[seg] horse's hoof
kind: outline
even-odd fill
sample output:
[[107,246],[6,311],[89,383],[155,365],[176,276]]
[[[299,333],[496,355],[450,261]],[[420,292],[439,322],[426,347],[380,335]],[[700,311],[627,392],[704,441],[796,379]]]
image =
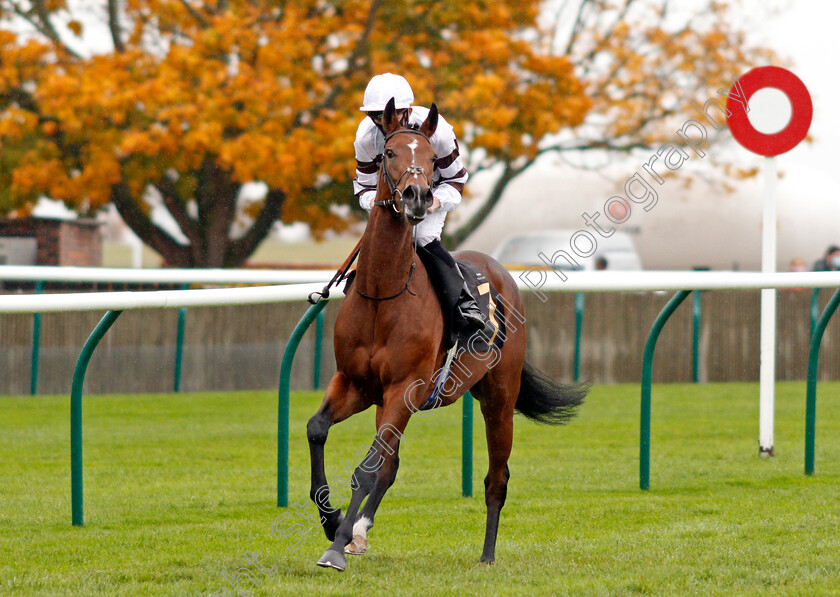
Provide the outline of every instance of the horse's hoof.
[[482,556],[480,560],[480,562],[486,564],[491,565],[495,563],[495,557],[493,556]]
[[332,568],[338,571],[344,571],[346,566],[346,559],[343,553],[333,550],[327,550],[317,562],[318,567]]
[[366,538],[359,535],[355,535],[350,543],[346,545],[344,550],[346,554],[358,555],[362,555],[366,553],[367,549],[367,543]]

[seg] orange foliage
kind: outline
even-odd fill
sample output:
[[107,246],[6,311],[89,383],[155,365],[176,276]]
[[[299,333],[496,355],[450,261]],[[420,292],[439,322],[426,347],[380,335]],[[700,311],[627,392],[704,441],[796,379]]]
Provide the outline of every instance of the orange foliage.
[[[566,60],[542,54],[517,38],[519,31],[534,25],[540,3],[536,0],[453,3],[358,1],[228,2],[222,12],[213,4],[172,0],[128,0],[121,22],[124,27],[122,49],[86,58],[76,57],[54,40],[27,41],[8,32],[0,32],[0,89],[24,91],[31,105],[5,100],[0,118],[0,141],[4,150],[17,146],[17,159],[8,166],[10,185],[0,211],[7,213],[46,194],[82,211],[92,212],[112,200],[114,184],[123,183],[140,205],[145,191],[166,178],[199,181],[209,161],[223,179],[212,190],[205,184],[179,185],[178,201],[206,205],[207,194],[259,180],[283,195],[284,219],[303,218],[317,231],[340,223],[320,191],[341,182],[346,191],[343,201],[352,202],[350,180],[354,167],[352,147],[362,89],[371,75],[386,70],[404,73],[415,86],[419,103],[438,102],[447,118],[462,132],[474,129],[469,143],[505,158],[534,153],[533,143],[548,132],[579,123],[590,105]],[[63,1],[46,4],[74,35],[83,34],[82,24],[68,15]],[[521,141],[527,130],[531,144]]]
[[[436,102],[471,154],[482,156],[472,169],[499,163],[528,165],[550,145],[552,136],[585,123],[591,114],[603,119],[600,139],[583,139],[593,149],[612,139],[617,144],[655,142],[662,98],[677,87],[671,73],[687,71],[695,91],[702,76],[707,87],[723,86],[748,58],[720,18],[710,28],[667,31],[658,25],[639,25],[620,13],[622,2],[585,2],[581,30],[565,52],[553,29],[539,25],[540,0],[486,0],[470,2],[336,0],[232,0],[222,3],[193,0],[126,0],[114,28],[122,35],[117,48],[91,57],[80,56],[48,31],[69,30],[74,42],[89,29],[71,15],[66,1],[43,2],[54,22],[48,28],[31,12],[37,35],[0,32],[0,215],[27,208],[43,193],[89,214],[113,200],[140,237],[162,253],[171,248],[170,262],[197,265],[233,265],[241,263],[267,233],[274,218],[306,220],[316,233],[343,223],[330,208],[336,203],[352,203],[350,179],[354,168],[352,145],[362,92],[371,75],[386,71],[403,73],[414,87],[418,105]],[[236,218],[230,209],[213,209],[214,204],[233,203],[242,184],[260,180],[271,190],[263,206],[268,216],[238,244],[228,238],[229,256],[201,254],[202,234],[226,234],[229,227],[206,218]],[[192,256],[177,256],[178,243],[153,231],[144,195],[156,187],[192,244]],[[611,27],[594,17],[618,14]],[[258,221],[261,211],[252,204],[247,209]],[[724,8],[714,7],[712,16],[722,15]],[[196,218],[188,203],[206,217]]]

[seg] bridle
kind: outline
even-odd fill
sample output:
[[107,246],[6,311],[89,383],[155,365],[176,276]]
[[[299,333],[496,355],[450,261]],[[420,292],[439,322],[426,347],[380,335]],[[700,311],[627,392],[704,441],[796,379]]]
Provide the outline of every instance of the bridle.
[[[389,173],[387,153],[383,153],[381,167],[385,181],[388,187],[391,198],[386,200],[374,201],[373,205],[392,209],[393,215],[399,216],[403,215],[402,208],[402,190],[398,188],[400,184],[407,175],[422,175],[430,188],[432,185],[432,176],[426,173],[425,169],[421,166],[413,164],[407,167],[400,175],[395,182]],[[410,128],[402,128],[392,132],[385,137],[385,145],[387,146],[388,141],[397,134],[412,134],[420,136],[431,144],[431,142],[428,136],[416,129]],[[433,158],[433,164],[437,161]],[[398,201],[401,207],[397,207]]]

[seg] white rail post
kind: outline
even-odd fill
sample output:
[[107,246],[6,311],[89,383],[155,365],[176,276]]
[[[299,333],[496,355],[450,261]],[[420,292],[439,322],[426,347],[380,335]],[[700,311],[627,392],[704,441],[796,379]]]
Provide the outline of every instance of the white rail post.
[[[763,456],[774,456],[774,395],[775,373],[776,299],[776,289],[761,289],[760,346],[760,373],[759,454]],[[777,205],[777,170],[775,157],[766,157],[764,166],[765,180],[765,196],[763,214],[762,241],[762,273],[776,273]]]

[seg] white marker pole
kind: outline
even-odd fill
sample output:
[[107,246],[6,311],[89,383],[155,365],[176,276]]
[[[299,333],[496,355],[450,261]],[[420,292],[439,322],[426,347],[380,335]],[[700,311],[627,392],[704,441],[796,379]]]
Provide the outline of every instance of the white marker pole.
[[[776,289],[762,289],[761,294],[760,349],[760,372],[759,455],[764,456],[774,456],[774,395],[775,373],[776,299]],[[776,272],[777,204],[777,170],[775,157],[765,157],[765,197],[763,213],[762,246],[762,273],[772,273]]]

